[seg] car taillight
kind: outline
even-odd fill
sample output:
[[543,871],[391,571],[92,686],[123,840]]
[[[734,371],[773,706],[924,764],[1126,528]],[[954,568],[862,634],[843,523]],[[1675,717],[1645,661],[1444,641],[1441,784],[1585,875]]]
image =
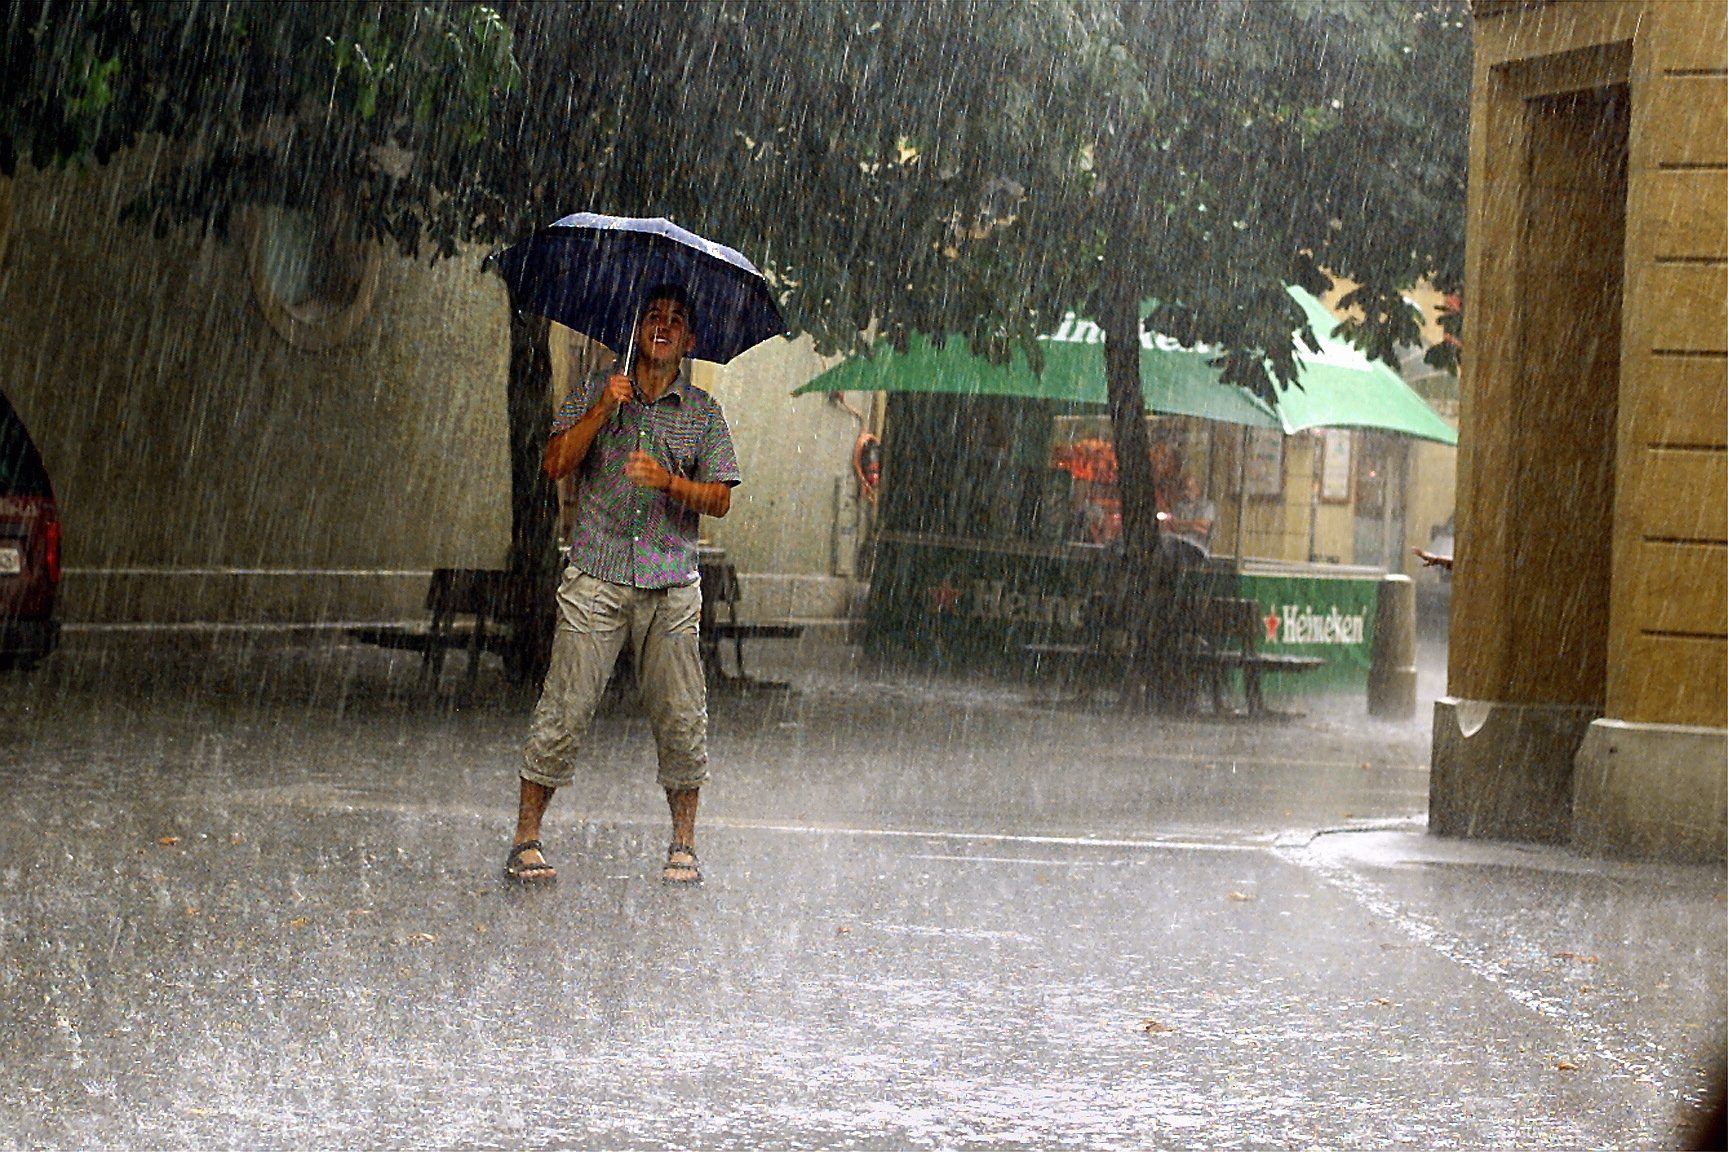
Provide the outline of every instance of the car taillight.
[[58,584],[61,578],[61,526],[57,520],[49,520],[43,524],[47,573],[51,583]]

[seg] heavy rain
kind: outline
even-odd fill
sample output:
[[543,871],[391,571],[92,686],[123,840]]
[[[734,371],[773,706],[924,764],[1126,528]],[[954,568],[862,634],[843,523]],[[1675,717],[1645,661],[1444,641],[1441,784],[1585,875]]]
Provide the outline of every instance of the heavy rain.
[[1711,0],[949,0],[218,4],[179,0],[7,0],[0,79],[0,1147],[1723,1147],[1728,955],[1728,5]]

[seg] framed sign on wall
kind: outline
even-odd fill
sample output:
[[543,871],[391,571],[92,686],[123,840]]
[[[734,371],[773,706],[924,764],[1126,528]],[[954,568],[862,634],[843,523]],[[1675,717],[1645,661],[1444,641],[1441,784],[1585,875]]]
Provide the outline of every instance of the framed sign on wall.
[[1249,498],[1276,499],[1282,497],[1284,481],[1284,436],[1280,428],[1246,428],[1245,447],[1245,492]]
[[1320,496],[1322,500],[1334,503],[1347,503],[1350,499],[1351,481],[1352,433],[1347,429],[1324,429],[1319,432],[1322,457],[1320,484]]

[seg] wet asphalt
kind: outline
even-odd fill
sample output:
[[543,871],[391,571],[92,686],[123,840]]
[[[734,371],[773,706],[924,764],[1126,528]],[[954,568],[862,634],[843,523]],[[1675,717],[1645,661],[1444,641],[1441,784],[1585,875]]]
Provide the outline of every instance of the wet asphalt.
[[[1425,835],[1427,704],[1409,724],[1369,720],[1359,697],[1316,697],[1291,716],[1256,719],[1131,715],[1046,685],[877,667],[838,643],[759,645],[752,663],[789,689],[715,693],[699,843],[706,885],[668,890],[657,879],[669,832],[645,722],[625,695],[599,717],[578,782],[555,797],[545,835],[559,884],[523,892],[500,881],[528,707],[488,663],[470,687],[456,658],[436,691],[421,688],[417,658],[336,641],[248,634],[71,633],[61,654],[0,689],[0,1147],[782,1147],[1646,1146],[1674,1143],[1728,1030],[1728,876],[1723,869],[1585,860],[1560,849],[1443,841]],[[1440,690],[1437,655],[1425,649],[1424,696]]]

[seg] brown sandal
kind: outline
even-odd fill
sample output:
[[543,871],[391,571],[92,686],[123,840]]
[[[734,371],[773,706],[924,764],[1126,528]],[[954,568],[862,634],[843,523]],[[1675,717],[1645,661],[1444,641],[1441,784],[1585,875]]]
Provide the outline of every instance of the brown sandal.
[[539,863],[525,863],[519,858],[528,851],[544,851],[541,842],[536,839],[516,844],[510,849],[504,871],[507,879],[523,886],[553,883],[556,879],[556,870],[543,860]]
[[[682,843],[674,842],[669,846],[667,863],[663,867],[662,882],[671,885],[700,886],[703,880],[694,848]],[[672,860],[672,856],[681,852],[689,856],[689,863],[676,862]],[[675,872],[690,874],[681,876],[674,875]]]

